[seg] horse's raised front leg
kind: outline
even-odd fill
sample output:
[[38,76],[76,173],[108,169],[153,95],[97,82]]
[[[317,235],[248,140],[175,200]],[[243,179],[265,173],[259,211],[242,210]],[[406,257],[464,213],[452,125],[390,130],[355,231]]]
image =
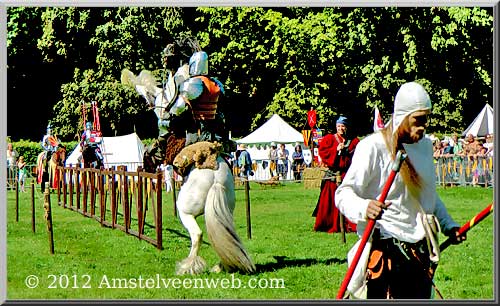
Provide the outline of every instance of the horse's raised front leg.
[[198,255],[199,250],[202,239],[202,232],[196,221],[194,216],[190,214],[187,214],[179,210],[179,216],[181,221],[184,226],[188,231],[190,235],[191,241],[191,248],[188,257],[177,263],[176,271],[177,275],[188,274],[199,274],[205,271],[206,267],[206,263],[204,259]]

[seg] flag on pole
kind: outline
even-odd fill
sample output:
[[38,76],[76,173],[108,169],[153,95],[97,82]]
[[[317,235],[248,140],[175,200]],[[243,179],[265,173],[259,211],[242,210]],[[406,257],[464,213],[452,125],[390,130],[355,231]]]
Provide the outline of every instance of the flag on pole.
[[317,115],[315,110],[311,107],[310,111],[308,111],[307,116],[308,120],[308,124],[311,129],[313,129],[317,122]]
[[385,125],[380,114],[379,110],[377,106],[375,106],[374,115],[374,119],[373,128],[374,132],[376,132],[383,128],[384,128]]

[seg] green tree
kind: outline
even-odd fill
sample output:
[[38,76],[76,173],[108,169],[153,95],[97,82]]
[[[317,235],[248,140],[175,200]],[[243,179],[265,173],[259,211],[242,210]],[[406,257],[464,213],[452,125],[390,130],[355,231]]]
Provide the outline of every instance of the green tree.
[[179,33],[185,31],[184,22],[185,18],[183,9],[174,7],[156,8],[150,7],[84,8],[80,7],[64,8],[47,8],[43,15],[44,33],[38,44],[46,61],[63,60],[74,68],[73,81],[61,85],[62,98],[55,104],[53,122],[58,133],[67,137],[78,135],[83,130],[82,113],[82,104],[89,108],[91,101],[97,101],[101,117],[101,125],[105,134],[120,134],[132,132],[138,119],[148,111],[144,102],[132,89],[122,86],[119,81],[121,70],[127,68],[133,71],[139,71],[143,69],[153,70],[161,68],[161,50]]
[[481,8],[438,7],[432,8],[356,8],[342,7],[336,8],[207,8],[199,9],[204,15],[197,20],[205,24],[206,33],[200,35],[213,50],[211,62],[219,68],[218,72],[226,76],[227,85],[231,87],[233,93],[239,95],[238,104],[245,102],[245,107],[254,105],[251,115],[253,128],[274,113],[280,114],[300,129],[304,123],[307,110],[312,106],[317,110],[319,117],[319,126],[325,127],[340,113],[356,118],[362,133],[369,133],[372,123],[372,109],[377,105],[387,120],[392,110],[394,96],[401,83],[416,80],[426,86],[434,101],[434,113],[429,130],[438,132],[462,130],[466,122],[462,119],[468,111],[481,109],[485,102],[492,99],[491,81],[492,71],[492,10]]
[[[394,96],[402,82],[417,80],[428,89],[435,107],[428,132],[442,133],[462,131],[485,103],[492,101],[493,55],[493,8],[469,7],[222,7],[116,7],[112,8],[49,7],[45,8],[9,8],[8,31],[9,65],[19,64],[36,45],[41,52],[32,59],[42,58],[47,63],[64,65],[66,71],[53,81],[61,96],[54,105],[52,121],[59,136],[74,137],[83,129],[80,121],[82,103],[98,102],[105,134],[130,132],[134,127],[156,130],[154,116],[136,92],[119,84],[121,70],[127,68],[136,74],[144,69],[152,70],[160,84],[163,78],[161,50],[181,34],[193,33],[210,57],[210,74],[223,82],[227,93],[218,106],[225,114],[228,127],[234,131],[234,136],[243,136],[273,114],[278,113],[299,130],[306,126],[306,113],[312,107],[317,110],[321,129],[329,127],[339,114],[347,115],[356,122],[356,133],[362,135],[371,132],[373,108],[377,105],[386,121],[392,111]],[[36,26],[28,27],[26,22],[32,22]]]

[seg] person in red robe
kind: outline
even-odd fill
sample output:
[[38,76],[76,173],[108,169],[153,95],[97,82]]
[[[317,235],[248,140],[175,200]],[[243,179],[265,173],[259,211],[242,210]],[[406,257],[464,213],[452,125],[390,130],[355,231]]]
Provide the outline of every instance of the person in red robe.
[[[314,227],[314,231],[328,232],[329,233],[341,232],[341,214],[335,204],[334,197],[336,189],[345,175],[351,163],[352,157],[359,140],[357,137],[350,138],[347,133],[348,119],[341,115],[336,122],[336,134],[326,134],[319,145],[318,151],[322,164],[328,168],[321,183],[320,194],[317,204],[312,216],[316,217]],[[356,224],[351,222],[344,216],[344,232],[356,232]]]

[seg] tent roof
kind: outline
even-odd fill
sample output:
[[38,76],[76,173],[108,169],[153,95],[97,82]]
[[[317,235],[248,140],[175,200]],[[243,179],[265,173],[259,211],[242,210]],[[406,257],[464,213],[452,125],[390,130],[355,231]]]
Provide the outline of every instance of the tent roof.
[[258,128],[251,133],[245,137],[236,141],[237,143],[254,144],[268,144],[272,142],[281,143],[293,143],[298,142],[302,143],[304,141],[302,134],[293,128],[278,115],[274,114],[270,119]]
[[477,137],[477,136],[482,137],[488,134],[492,134],[494,129],[493,109],[490,105],[486,103],[486,104],[481,111],[474,120],[469,126],[462,134],[462,136],[467,136],[465,135],[471,134]]
[[[103,137],[101,148],[103,154],[105,167],[108,167],[116,165],[127,165],[128,169],[132,171],[136,168],[137,164],[143,162],[143,157],[145,149],[144,145],[136,133],[132,133],[127,135],[112,137]],[[78,159],[81,155],[79,144],[67,158],[65,163],[68,167],[70,163],[74,165],[78,164]]]

